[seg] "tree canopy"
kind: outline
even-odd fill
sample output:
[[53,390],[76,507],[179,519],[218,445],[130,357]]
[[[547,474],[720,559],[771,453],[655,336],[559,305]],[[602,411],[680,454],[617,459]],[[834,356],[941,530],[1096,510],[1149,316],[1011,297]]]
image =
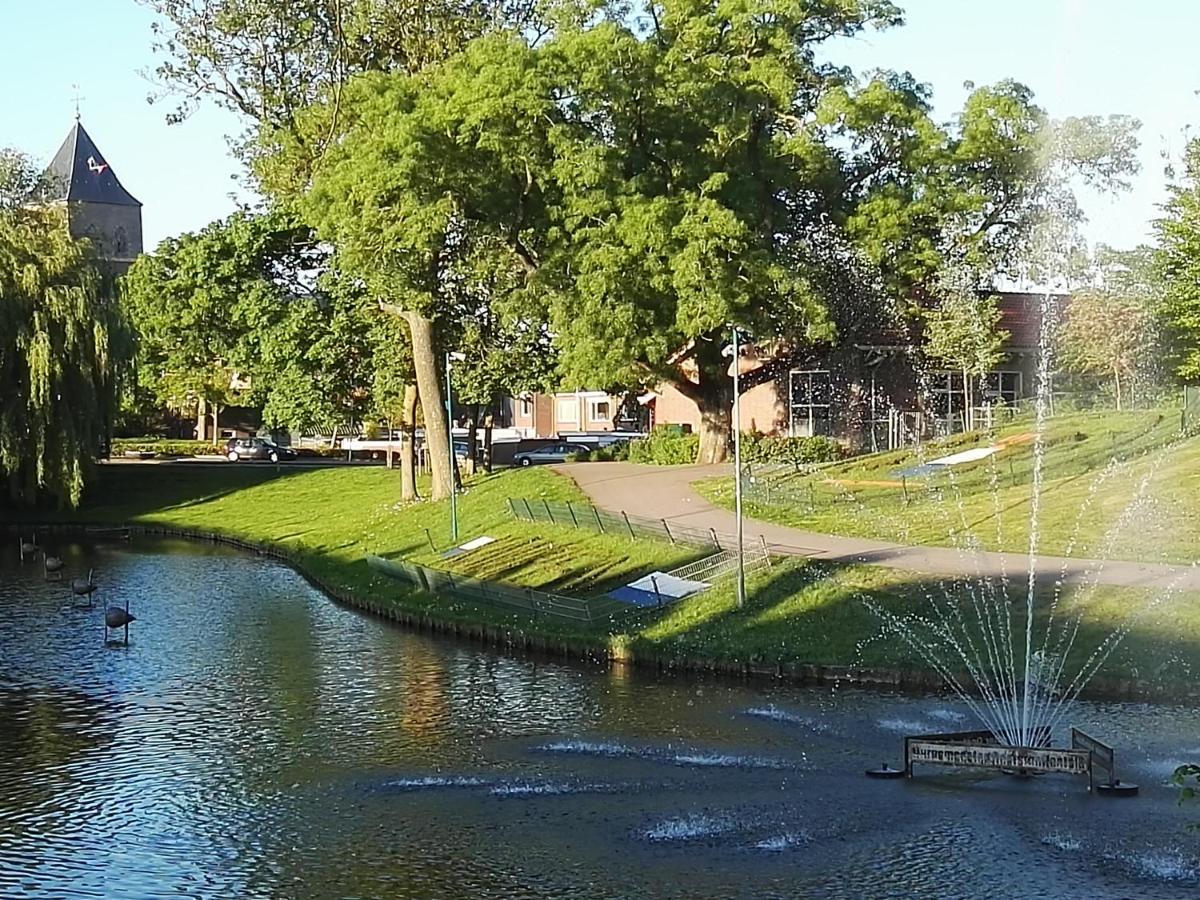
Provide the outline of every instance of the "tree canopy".
[[1182,381],[1193,384],[1200,383],[1200,140],[1192,140],[1187,147],[1181,177],[1170,187],[1170,197],[1164,209],[1164,215],[1156,224],[1160,245],[1155,255],[1155,265],[1162,291],[1155,308],[1155,316],[1160,330],[1167,366]]
[[[59,505],[78,505],[92,464],[109,437],[122,378],[131,352],[130,337],[113,298],[113,284],[101,276],[88,243],[72,240],[61,210],[14,207],[0,210],[0,469],[11,501],[32,505],[48,497]],[[26,161],[18,163],[27,171],[31,170]]]
[[[885,306],[847,286],[846,272],[874,270],[867,283],[904,305],[949,267],[1030,275],[1030,259],[1048,234],[1070,251],[1081,215],[1072,184],[1119,188],[1134,167],[1136,121],[1121,117],[1050,120],[1025,86],[1009,81],[973,90],[953,123],[933,122],[928,89],[909,74],[879,72],[862,79],[825,59],[834,39],[900,24],[900,11],[887,0],[756,0],[735,6],[696,0],[661,0],[632,11],[616,4],[466,2],[404,11],[380,0],[298,0],[286,15],[257,0],[154,0],[171,24],[162,76],[192,94],[214,93],[253,123],[246,156],[265,190],[291,205],[335,248],[345,270],[375,300],[405,318],[435,461],[435,496],[446,491],[438,352],[471,333],[481,272],[468,261],[484,246],[494,272],[519,275],[481,320],[501,323],[511,337],[553,336],[561,380],[567,387],[672,384],[700,409],[702,460],[724,459],[730,430],[730,388],[723,352],[731,324],[797,357],[835,339],[848,305]],[[763,370],[744,379],[746,390],[773,373]]]
[[222,405],[243,401],[262,406],[265,425],[301,432],[361,421],[369,411],[372,380],[375,376],[372,320],[377,314],[351,282],[339,276],[328,250],[317,245],[308,229],[281,213],[258,215],[238,213],[199,232],[171,239],[136,262],[125,279],[124,301],[139,335],[139,371],[142,385],[152,390],[162,404],[178,410],[194,408],[199,401]]

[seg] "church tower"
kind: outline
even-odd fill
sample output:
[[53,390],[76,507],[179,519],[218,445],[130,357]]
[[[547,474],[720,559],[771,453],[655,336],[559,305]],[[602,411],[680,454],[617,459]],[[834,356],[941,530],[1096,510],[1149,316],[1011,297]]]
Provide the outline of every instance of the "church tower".
[[143,250],[141,203],[122,186],[112,169],[76,116],[76,122],[50,164],[46,174],[47,200],[65,205],[72,238],[86,238],[91,241],[99,257],[115,275],[122,275]]

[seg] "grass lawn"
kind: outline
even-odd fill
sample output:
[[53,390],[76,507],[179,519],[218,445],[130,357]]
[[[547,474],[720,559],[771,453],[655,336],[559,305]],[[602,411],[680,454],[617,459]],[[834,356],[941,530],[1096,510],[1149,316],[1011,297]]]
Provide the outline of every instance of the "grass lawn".
[[[964,434],[921,449],[863,456],[810,474],[784,472],[757,476],[746,497],[746,513],[756,518],[825,533],[878,538],[904,543],[955,546],[978,540],[987,549],[1026,551],[1029,543],[1034,461],[1031,421],[1024,420],[991,434]],[[1200,436],[1180,441],[1178,410],[1082,413],[1052,418],[1046,431],[1044,478],[1038,517],[1041,553],[1060,555],[1190,563],[1200,558]],[[992,444],[1002,447],[993,456],[925,475],[897,475],[930,459]],[[727,478],[701,483],[700,492],[717,504],[732,509],[733,489]]]
[[[941,592],[942,585],[920,576],[871,566],[836,567],[797,560],[781,561],[751,581],[748,607],[737,610],[730,583],[658,612],[604,626],[575,625],[412,592],[369,569],[362,560],[367,554],[407,559],[486,579],[580,594],[598,593],[655,568],[669,568],[703,553],[662,542],[637,540],[512,519],[506,503],[507,496],[586,502],[572,481],[543,468],[517,469],[474,480],[459,503],[462,540],[486,533],[498,539],[494,545],[447,562],[430,549],[426,528],[440,550],[449,545],[448,504],[398,504],[398,473],[375,467],[286,467],[186,463],[167,465],[105,465],[76,517],[87,522],[142,523],[207,530],[256,541],[267,540],[298,553],[302,566],[324,581],[367,599],[386,602],[445,621],[484,622],[563,639],[581,650],[602,648],[617,640],[635,652],[685,658],[793,665],[802,663],[925,668],[921,660],[902,641],[881,638],[881,623],[862,601],[865,597],[896,613],[926,608],[928,594]],[[1200,613],[1193,602],[1170,601],[1139,622],[1106,671],[1110,674],[1154,674],[1181,680],[1200,662]],[[1146,599],[1139,591],[1106,590],[1103,594],[1068,596],[1085,614],[1078,651],[1085,654]]]

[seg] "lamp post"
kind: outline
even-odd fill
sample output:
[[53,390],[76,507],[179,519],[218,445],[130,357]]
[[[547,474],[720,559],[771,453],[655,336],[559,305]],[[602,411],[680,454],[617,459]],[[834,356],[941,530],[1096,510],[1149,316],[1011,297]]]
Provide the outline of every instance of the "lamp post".
[[461,353],[447,351],[445,358],[445,368],[446,390],[445,404],[447,419],[447,430],[449,462],[449,477],[451,520],[451,538],[453,544],[457,544],[458,536],[456,457],[452,428],[452,403],[451,364],[452,360],[464,360],[465,356]]
[[742,479],[740,437],[740,360],[739,335],[737,327],[732,326],[733,385],[732,419],[734,447],[735,505],[737,556],[737,607],[744,608],[746,599],[742,502]]

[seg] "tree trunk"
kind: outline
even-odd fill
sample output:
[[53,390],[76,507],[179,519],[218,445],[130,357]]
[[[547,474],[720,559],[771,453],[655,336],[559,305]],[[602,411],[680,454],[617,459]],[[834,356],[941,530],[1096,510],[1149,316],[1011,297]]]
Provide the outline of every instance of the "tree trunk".
[[412,344],[413,361],[424,422],[425,448],[432,476],[431,498],[436,501],[450,497],[452,473],[449,459],[450,447],[449,421],[444,406],[444,397],[441,381],[443,374],[435,347],[433,320],[407,309],[402,314],[409,327]]
[[693,385],[692,399],[697,405],[700,417],[698,463],[707,464],[722,463],[728,460],[731,435],[732,382],[727,370],[728,363],[721,353],[723,342],[715,336],[712,340],[700,340],[695,358],[698,371],[698,384]]
[[207,407],[205,397],[200,397],[197,401],[196,439],[202,441],[206,439],[207,435]]
[[415,432],[418,397],[417,385],[413,384],[405,385],[403,401],[403,411],[401,427],[401,493],[403,501],[414,501],[419,499],[416,483],[416,473]]
[[483,458],[483,466],[486,473],[491,474],[493,470],[492,436],[494,423],[494,414],[490,408],[484,418],[484,435]]
[[1115,392],[1116,408],[1117,412],[1122,410],[1122,390],[1120,370],[1114,367]]
[[213,427],[212,442],[212,447],[217,447],[219,442],[219,420],[220,404],[214,401],[212,408],[212,423]]

